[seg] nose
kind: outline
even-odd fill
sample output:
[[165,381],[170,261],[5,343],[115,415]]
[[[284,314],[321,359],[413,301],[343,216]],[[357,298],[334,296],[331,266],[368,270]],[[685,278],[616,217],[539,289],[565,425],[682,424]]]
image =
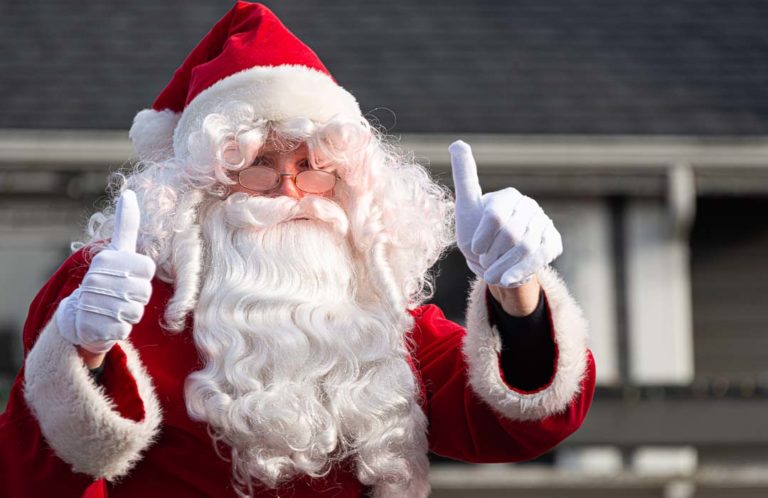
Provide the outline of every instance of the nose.
[[286,196],[298,199],[302,198],[305,194],[305,193],[298,189],[295,182],[295,176],[293,179],[294,174],[285,172],[280,172],[280,182],[273,192],[275,196]]

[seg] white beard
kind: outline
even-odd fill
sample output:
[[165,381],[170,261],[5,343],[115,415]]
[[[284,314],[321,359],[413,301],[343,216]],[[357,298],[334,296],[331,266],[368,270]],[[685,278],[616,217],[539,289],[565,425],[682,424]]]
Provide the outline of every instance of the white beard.
[[427,492],[426,419],[417,401],[420,394],[407,357],[405,331],[377,301],[366,277],[366,262],[355,256],[347,240],[348,224],[343,210],[331,201],[311,196],[298,201],[283,197],[272,199],[237,194],[210,204],[202,211],[205,258],[201,289],[194,317],[194,340],[205,361],[205,367],[189,376],[185,387],[187,410],[193,419],[207,422],[214,439],[231,447],[233,477],[241,492],[250,494],[253,477],[271,488],[297,475],[323,476],[334,464],[351,457],[357,464],[357,476],[363,484],[377,485],[377,496],[424,496]]

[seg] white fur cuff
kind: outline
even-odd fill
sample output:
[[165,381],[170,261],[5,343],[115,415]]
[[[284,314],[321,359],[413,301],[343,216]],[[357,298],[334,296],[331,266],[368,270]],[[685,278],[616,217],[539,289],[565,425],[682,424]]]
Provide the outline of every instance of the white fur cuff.
[[464,340],[463,350],[469,366],[469,382],[475,393],[488,404],[503,415],[514,420],[535,420],[563,412],[578,393],[587,368],[587,324],[579,306],[568,291],[565,284],[552,268],[547,267],[537,274],[548,304],[553,327],[557,354],[555,374],[549,385],[532,393],[511,389],[503,380],[499,363],[499,354],[501,350],[501,341],[496,327],[490,325],[486,300],[487,284],[479,278],[474,284],[467,312],[467,334]]
[[74,346],[61,337],[56,327],[55,320],[51,320],[40,335],[25,361],[25,399],[37,419],[46,441],[60,458],[71,465],[74,471],[84,473],[96,478],[114,479],[127,473],[140,456],[141,452],[150,445],[160,426],[161,409],[149,376],[143,367],[134,348],[126,341],[117,342],[126,355],[128,368],[135,380],[144,406],[145,415],[143,420],[138,422],[122,417],[103,389],[94,383],[87,368],[78,354]]

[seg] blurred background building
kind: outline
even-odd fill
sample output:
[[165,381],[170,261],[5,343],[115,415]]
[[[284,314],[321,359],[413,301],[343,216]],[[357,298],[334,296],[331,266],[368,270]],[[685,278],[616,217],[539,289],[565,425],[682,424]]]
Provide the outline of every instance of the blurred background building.
[[[768,497],[768,216],[768,3],[759,0],[535,1],[327,1],[319,2],[266,2],[291,29],[317,51],[338,81],[355,95],[372,121],[392,134],[439,178],[450,184],[447,144],[460,137],[474,145],[484,190],[513,186],[540,201],[564,236],[565,252],[556,264],[583,305],[591,326],[600,383],[594,406],[583,428],[551,454],[527,465],[469,466],[435,459],[433,474],[434,497]],[[129,163],[132,153],[126,134],[136,111],[148,107],[192,47],[232,3],[225,0],[98,2],[2,2],[0,13],[0,407],[21,361],[20,332],[28,305],[39,287],[68,254],[70,241],[78,239],[87,216],[103,202],[107,174]],[[447,256],[435,299],[454,320],[462,321],[468,273],[458,252]]]

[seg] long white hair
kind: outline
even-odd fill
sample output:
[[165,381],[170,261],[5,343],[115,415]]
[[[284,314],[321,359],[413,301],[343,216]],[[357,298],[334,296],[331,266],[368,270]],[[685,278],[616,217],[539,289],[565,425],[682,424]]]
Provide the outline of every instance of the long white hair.
[[[322,124],[303,119],[270,123],[256,118],[250,105],[233,101],[205,119],[201,129],[189,137],[190,158],[183,163],[175,159],[140,164],[132,174],[121,177],[115,191],[128,187],[136,192],[143,210],[138,250],[152,257],[158,265],[158,277],[174,284],[175,291],[164,312],[165,328],[176,333],[185,330],[188,316],[195,311],[194,338],[206,361],[206,368],[189,376],[186,387],[187,406],[191,417],[209,422],[214,436],[232,447],[233,475],[243,495],[251,493],[250,476],[272,487],[297,474],[324,475],[333,461],[354,456],[360,482],[377,485],[380,496],[419,496],[426,493],[426,422],[417,402],[417,385],[406,359],[411,319],[406,310],[422,303],[433,291],[429,270],[452,240],[453,205],[447,190],[433,181],[424,168],[389,144],[367,123],[334,118]],[[338,232],[316,224],[300,232],[316,246],[341,248],[336,256],[310,257],[304,269],[338,287],[335,302],[324,301],[311,286],[295,294],[303,299],[289,314],[281,303],[271,303],[263,291],[278,265],[262,266],[258,276],[241,261],[268,260],[271,255],[286,259],[287,254],[269,255],[269,246],[275,240],[294,248],[299,242],[289,228],[276,226],[257,235],[234,222],[239,194],[228,196],[231,173],[250,165],[267,140],[287,149],[306,142],[313,167],[334,169],[340,177],[331,202],[339,207],[347,224],[341,244]],[[112,233],[114,205],[90,218],[87,242],[95,252]],[[212,287],[223,271],[231,276],[237,266],[261,292],[254,301],[246,299],[236,277],[228,295],[217,294]],[[345,340],[330,345],[336,359],[308,356],[312,340],[330,341],[342,328],[361,337],[356,350]],[[276,335],[263,324],[284,317],[292,332]],[[243,247],[255,237],[265,248],[258,258]],[[295,350],[295,356],[277,368],[275,355]],[[349,273],[328,274],[324,268],[347,266]],[[228,237],[216,232],[228,224],[235,229]],[[329,312],[328,307],[344,308],[344,314]],[[294,261],[301,255],[294,251],[289,258]],[[219,323],[225,313],[228,325]],[[222,254],[233,256],[222,263]]]
[[116,197],[125,188],[136,191],[142,211],[138,250],[154,259],[158,266],[158,277],[175,285],[175,294],[164,315],[170,330],[183,331],[185,317],[194,307],[199,286],[201,241],[198,211],[206,197],[224,198],[234,181],[229,174],[248,166],[268,139],[277,140],[279,146],[288,148],[307,142],[314,168],[334,168],[342,178],[335,190],[335,199],[349,216],[353,249],[371,258],[373,277],[381,280],[381,291],[397,309],[417,307],[432,295],[433,276],[429,270],[453,241],[453,204],[449,190],[432,179],[426,169],[364,121],[334,118],[322,124],[300,118],[285,122],[272,122],[257,118],[251,105],[243,102],[231,102],[221,106],[221,112],[208,115],[198,131],[189,136],[190,157],[183,163],[174,158],[162,161],[138,163],[131,174],[115,176],[110,188],[113,198],[108,207],[90,217],[84,242],[72,246],[90,245],[93,251],[99,250],[112,234]]

